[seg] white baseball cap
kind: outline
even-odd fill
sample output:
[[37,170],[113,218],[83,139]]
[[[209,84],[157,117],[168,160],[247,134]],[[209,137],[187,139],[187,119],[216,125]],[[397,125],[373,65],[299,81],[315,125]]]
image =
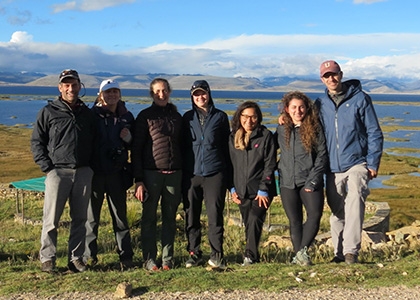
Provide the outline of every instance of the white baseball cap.
[[100,83],[99,93],[103,92],[109,89],[116,88],[116,89],[120,89],[118,82],[115,81],[111,79],[105,79],[107,80],[103,80],[101,84]]

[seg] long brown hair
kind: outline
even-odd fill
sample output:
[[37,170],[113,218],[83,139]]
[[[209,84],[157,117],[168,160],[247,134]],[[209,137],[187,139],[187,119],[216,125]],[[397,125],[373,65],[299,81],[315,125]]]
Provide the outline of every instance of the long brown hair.
[[255,111],[257,115],[257,126],[261,124],[262,120],[262,114],[261,110],[259,106],[256,102],[250,101],[246,101],[239,106],[233,116],[231,122],[232,132],[236,132],[241,126],[240,118],[243,111],[248,108],[253,108]]
[[286,108],[289,106],[292,99],[298,99],[303,101],[306,108],[306,113],[304,117],[300,126],[300,136],[302,143],[304,147],[307,152],[311,152],[316,146],[317,142],[317,136],[321,128],[317,110],[312,100],[305,94],[301,92],[297,91],[293,91],[284,95],[282,99],[283,109],[282,114],[284,117],[284,125],[286,144],[289,148],[290,144],[290,137],[292,129],[294,126],[292,119],[287,111],[286,113]]

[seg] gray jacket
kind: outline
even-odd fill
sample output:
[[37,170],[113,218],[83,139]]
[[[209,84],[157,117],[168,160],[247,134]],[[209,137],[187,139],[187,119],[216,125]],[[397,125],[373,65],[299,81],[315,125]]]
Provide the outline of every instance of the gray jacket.
[[319,190],[323,188],[323,176],[326,170],[328,159],[325,142],[325,138],[323,132],[318,133],[318,140],[316,148],[313,149],[311,153],[307,152],[302,143],[299,132],[300,127],[295,127],[291,130],[290,143],[289,147],[286,145],[285,136],[285,125],[279,125],[275,134],[275,139],[281,151],[278,166],[280,178],[280,187],[283,187],[291,189],[302,186],[311,190]]

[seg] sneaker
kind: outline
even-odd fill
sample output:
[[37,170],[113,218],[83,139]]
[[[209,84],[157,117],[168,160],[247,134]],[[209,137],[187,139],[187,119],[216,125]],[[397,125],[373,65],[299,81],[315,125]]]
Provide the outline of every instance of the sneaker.
[[145,269],[149,271],[158,271],[159,269],[159,268],[155,262],[154,259],[151,259],[147,260],[144,264]]
[[242,265],[243,266],[248,266],[253,264],[254,263],[251,258],[247,257],[245,257],[243,262]]
[[68,266],[71,271],[78,272],[82,272],[86,271],[86,265],[81,258],[74,260],[70,262]]
[[223,258],[222,258],[220,253],[217,253],[214,258],[211,258],[208,260],[208,264],[213,268],[217,268],[222,269],[226,268],[226,266]]
[[302,248],[304,249],[299,250],[296,254],[296,255],[294,259],[298,265],[303,266],[308,266],[312,265],[312,263],[309,256],[307,252],[307,247]]
[[194,252],[190,252],[190,257],[186,262],[186,268],[189,268],[197,266],[202,264],[203,261],[201,255],[199,254],[195,254]]
[[162,270],[167,271],[171,270],[173,267],[173,263],[170,261],[166,261],[164,262],[163,262],[162,266]]
[[50,261],[43,262],[41,266],[41,271],[43,272],[52,273],[54,271],[55,267],[55,265],[53,261],[49,260]]
[[347,253],[346,255],[345,253],[345,263],[351,265],[349,264],[354,264],[358,262],[357,255],[351,253]]
[[337,256],[336,256],[329,262],[334,263],[338,263],[336,264],[344,262],[344,259]]

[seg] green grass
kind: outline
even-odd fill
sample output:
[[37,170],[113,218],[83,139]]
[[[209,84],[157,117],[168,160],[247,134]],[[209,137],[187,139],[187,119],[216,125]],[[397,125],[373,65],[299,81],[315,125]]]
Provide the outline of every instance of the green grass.
[[[33,292],[43,296],[57,295],[72,291],[105,293],[114,291],[117,284],[121,282],[130,282],[133,286],[135,295],[162,291],[177,292],[195,292],[229,290],[263,290],[269,292],[281,291],[293,288],[313,289],[337,287],[354,288],[405,285],[411,287],[417,286],[420,275],[420,246],[409,246],[408,242],[400,245],[394,244],[380,250],[368,249],[360,254],[361,264],[349,266],[342,264],[330,264],[333,255],[332,250],[324,245],[316,245],[309,250],[315,265],[308,268],[288,264],[293,255],[289,249],[272,245],[263,248],[264,242],[274,235],[287,236],[288,230],[264,231],[261,243],[262,263],[246,268],[240,266],[244,244],[244,227],[227,225],[229,217],[239,217],[237,206],[231,202],[226,208],[225,242],[224,247],[229,269],[223,272],[211,271],[204,267],[185,269],[185,262],[187,257],[183,218],[178,219],[175,249],[176,265],[174,270],[167,272],[150,273],[142,269],[140,231],[138,224],[141,214],[141,204],[133,198],[131,191],[128,203],[128,214],[135,254],[136,269],[124,272],[119,271],[118,261],[108,208],[104,203],[99,232],[99,264],[92,270],[78,274],[70,274],[66,272],[68,227],[60,227],[57,253],[59,272],[55,274],[41,273],[38,254],[41,225],[24,225],[14,221],[16,209],[14,197],[0,198],[0,295],[10,295],[24,292]],[[369,197],[371,201],[387,201],[391,208],[390,230],[409,225],[415,220],[420,220],[420,177],[409,174],[419,171],[420,159],[406,156],[383,155],[380,171],[380,175],[392,175],[387,184],[395,187],[391,189],[373,189]],[[29,149],[30,130],[24,128],[0,126],[0,170],[1,182],[5,183],[43,175],[32,161]],[[25,194],[25,216],[40,221],[42,217],[42,195]],[[279,199],[270,206],[270,224],[288,224]],[[206,234],[206,219],[203,215],[203,251],[207,259],[210,250]],[[321,224],[321,233],[329,229],[328,217],[330,213],[326,209]],[[69,220],[67,208],[62,217],[64,221]],[[179,216],[184,216],[180,205]],[[297,282],[296,277],[300,278],[303,282]]]

